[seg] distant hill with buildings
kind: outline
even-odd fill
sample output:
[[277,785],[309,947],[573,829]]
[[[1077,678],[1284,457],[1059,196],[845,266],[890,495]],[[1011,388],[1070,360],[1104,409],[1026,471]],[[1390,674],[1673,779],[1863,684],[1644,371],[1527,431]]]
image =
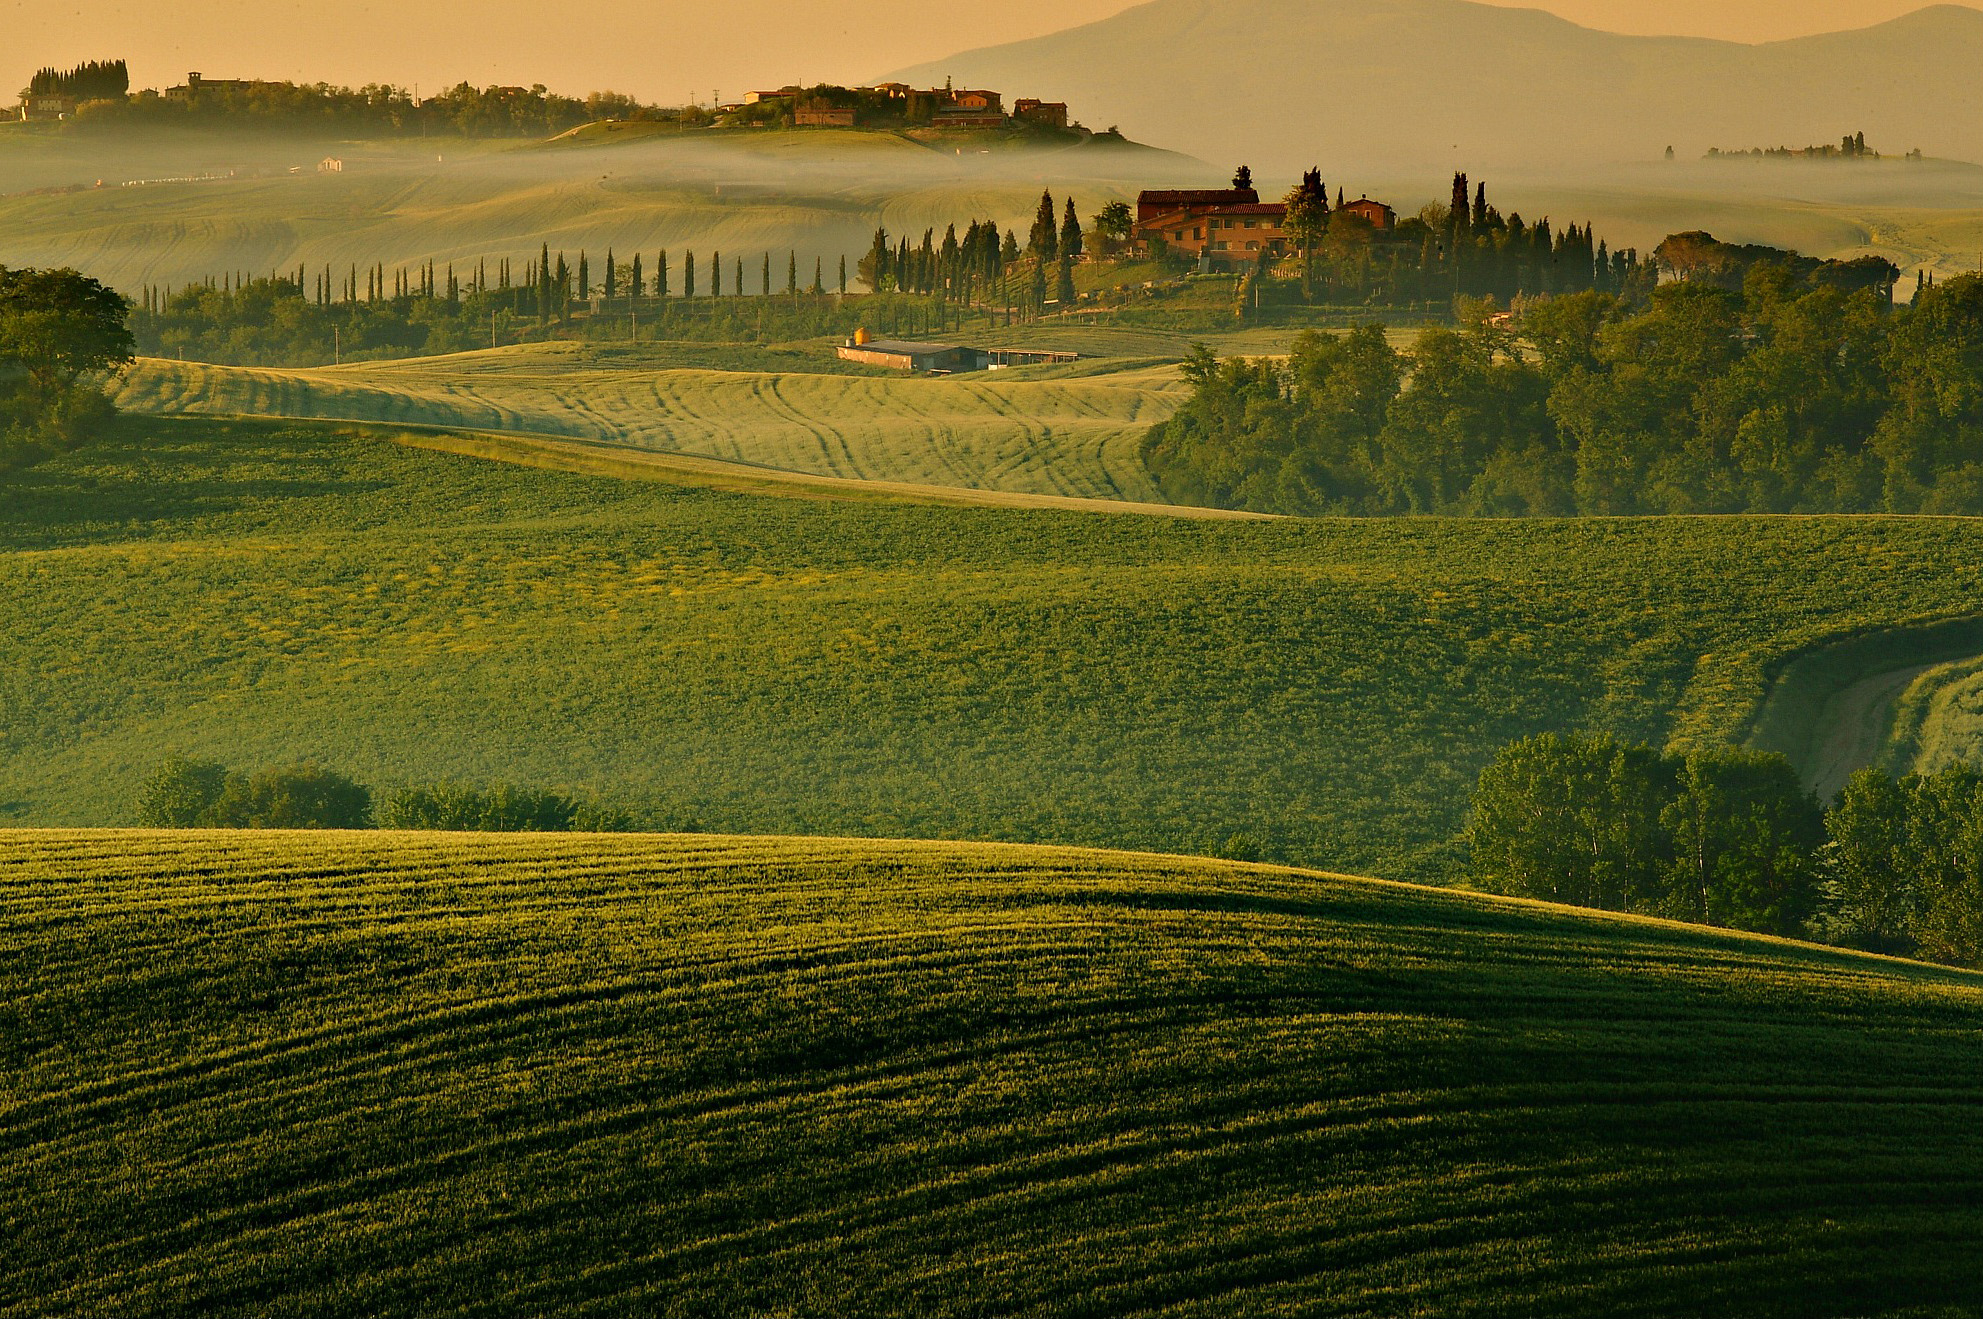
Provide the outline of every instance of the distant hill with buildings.
[[1079,101],[1094,124],[1119,123],[1125,133],[1217,161],[1243,156],[1280,174],[1313,163],[1360,171],[1439,168],[1497,169],[1655,159],[1673,145],[1682,158],[1697,158],[1716,143],[1825,141],[1840,123],[1862,130],[1897,154],[1918,148],[1933,156],[1983,161],[1983,11],[1944,4],[1871,28],[1754,46],[1702,39],[1629,37],[1591,30],[1543,12],[1448,0],[1154,0],[1110,19],[1042,38],[965,53],[892,75],[904,83],[1031,87],[1038,96]]

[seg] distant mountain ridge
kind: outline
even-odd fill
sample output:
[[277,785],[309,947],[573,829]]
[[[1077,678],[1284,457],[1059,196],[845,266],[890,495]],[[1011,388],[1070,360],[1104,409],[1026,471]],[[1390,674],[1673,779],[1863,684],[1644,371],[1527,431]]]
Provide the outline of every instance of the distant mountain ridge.
[[1627,36],[1589,29],[1548,13],[1452,0],[1155,0],[1114,17],[1045,37],[969,52],[895,74],[902,81],[1029,87],[1033,94],[1068,100],[1078,118],[1221,163],[1242,158],[1282,173],[1318,160],[1362,170],[1447,166],[1480,169],[1618,162],[1657,157],[1670,145],[1690,159],[1714,146],[1807,145],[1863,130],[1873,148],[1896,156],[1917,147],[1933,155],[1983,161],[1983,10],[1943,4],[1870,28],[1754,45],[1708,39]]

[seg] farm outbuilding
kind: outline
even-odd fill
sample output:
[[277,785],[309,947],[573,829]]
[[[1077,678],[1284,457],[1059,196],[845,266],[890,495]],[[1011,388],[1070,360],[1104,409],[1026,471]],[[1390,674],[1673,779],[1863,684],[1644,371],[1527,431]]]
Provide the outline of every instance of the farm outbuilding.
[[845,360],[905,371],[936,371],[947,372],[976,370],[979,366],[978,353],[973,349],[957,345],[895,340],[870,340],[858,335],[838,349],[838,356]]

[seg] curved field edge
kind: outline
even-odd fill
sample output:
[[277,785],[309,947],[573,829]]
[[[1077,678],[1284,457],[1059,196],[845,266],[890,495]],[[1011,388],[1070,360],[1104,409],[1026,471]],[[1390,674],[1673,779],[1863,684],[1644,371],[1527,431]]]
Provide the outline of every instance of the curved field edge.
[[1878,629],[1831,639],[1778,660],[1767,698],[1759,707],[1748,731],[1748,745],[1785,754],[1820,796],[1830,799],[1856,769],[1875,765],[1909,768],[1917,757],[1934,692],[1969,660],[1983,652],[1983,617],[1973,615],[1920,622],[1913,626]]
[[48,832],[0,832],[0,1206],[11,1240],[0,1262],[0,1314],[422,1315],[755,1313],[1189,1315],[1437,1313],[1462,1315],[1865,1314],[1983,1304],[1971,1257],[1983,1234],[1977,977],[1776,941],[1302,872],[1145,855],[951,844],[717,837]]
[[908,502],[970,508],[1038,509],[1215,520],[1266,520],[1271,515],[1189,506],[831,477],[686,454],[659,453],[622,446],[524,434],[420,427],[379,428],[360,425],[353,429],[403,446],[484,459],[549,471],[637,480],[655,480],[723,492],[777,497]]

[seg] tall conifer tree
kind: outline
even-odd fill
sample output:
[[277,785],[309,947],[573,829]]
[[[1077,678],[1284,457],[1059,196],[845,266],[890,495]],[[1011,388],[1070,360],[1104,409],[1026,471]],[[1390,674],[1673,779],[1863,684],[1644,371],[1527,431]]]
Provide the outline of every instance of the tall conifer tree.
[[1049,262],[1055,259],[1058,253],[1058,232],[1054,200],[1049,189],[1043,193],[1029,237],[1028,254],[1042,262]]

